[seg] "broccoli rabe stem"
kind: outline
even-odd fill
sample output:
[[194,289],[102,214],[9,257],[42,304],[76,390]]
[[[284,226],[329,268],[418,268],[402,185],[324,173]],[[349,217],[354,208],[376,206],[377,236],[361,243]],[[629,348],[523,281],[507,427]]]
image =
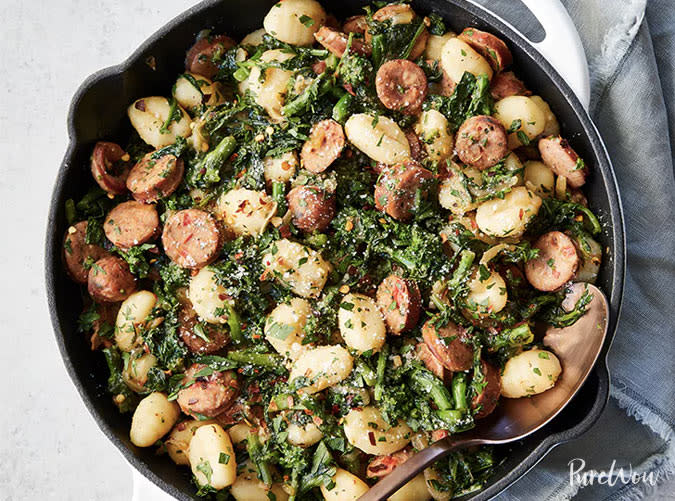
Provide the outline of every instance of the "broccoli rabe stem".
[[466,396],[467,386],[466,375],[463,373],[456,373],[453,378],[452,383],[452,393],[455,404],[455,409],[467,409],[468,405]]
[[442,381],[440,380],[427,370],[423,369],[418,369],[412,372],[411,377],[414,383],[419,386],[422,390],[430,396],[437,408],[441,411],[449,410],[453,409],[452,397]]
[[343,125],[350,116],[351,108],[352,104],[354,100],[353,96],[346,92],[338,101],[335,105],[332,112],[332,118],[336,121]]
[[303,93],[298,96],[286,105],[282,107],[282,115],[286,117],[290,117],[301,113],[307,110],[311,103],[329,91],[333,87],[333,83],[328,76],[328,70],[320,75],[305,89]]
[[227,323],[228,323],[230,338],[236,345],[244,341],[244,338],[242,334],[240,320],[239,316],[234,308],[229,308],[228,317]]
[[374,390],[374,396],[376,401],[380,401],[382,400],[384,388],[383,387],[386,365],[387,360],[389,353],[389,345],[385,345],[380,352],[378,356],[377,366],[376,371],[376,382]]
[[448,282],[447,287],[450,291],[456,289],[460,286],[467,276],[475,258],[475,253],[470,250],[466,249],[460,252],[460,261],[451,278]]
[[263,367],[271,369],[276,369],[279,367],[283,367],[283,359],[281,356],[271,353],[259,353],[248,350],[240,350],[238,351],[232,351],[228,353],[227,358],[235,362],[242,364],[249,364]]
[[534,336],[528,323],[524,323],[513,328],[504,330],[495,336],[488,339],[490,349],[495,350],[503,348],[507,348],[520,346],[532,343]]
[[277,216],[283,217],[286,212],[286,190],[285,183],[276,181],[272,185],[272,198],[276,201],[277,205]]
[[247,449],[249,456],[255,465],[260,479],[265,485],[272,486],[273,478],[271,470],[267,462],[261,459],[260,456],[262,453],[262,445],[256,433],[249,432],[247,436]]
[[207,184],[214,184],[220,182],[220,172],[222,167],[235,150],[237,143],[235,138],[231,136],[227,136],[213,149],[205,155],[195,168],[192,184],[196,184],[200,181]]

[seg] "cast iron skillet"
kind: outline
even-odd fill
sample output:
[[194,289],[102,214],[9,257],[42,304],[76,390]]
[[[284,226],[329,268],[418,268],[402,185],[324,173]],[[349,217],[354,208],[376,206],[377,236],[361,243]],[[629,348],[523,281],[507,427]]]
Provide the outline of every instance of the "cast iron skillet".
[[[201,29],[209,27],[239,39],[247,33],[262,26],[262,19],[275,0],[206,0],[176,18],[152,36],[123,64],[97,72],[84,82],[73,98],[68,119],[70,143],[56,180],[51,203],[46,239],[46,280],[50,313],[59,348],[67,369],[84,402],[102,430],[135,468],[166,492],[181,500],[191,500],[195,491],[186,468],[178,468],[165,456],[156,456],[154,448],[140,449],[131,444],[129,438],[130,416],[119,413],[106,390],[107,370],[102,356],[91,351],[84,337],[76,332],[76,320],[82,309],[81,290],[67,278],[61,263],[62,239],[67,227],[64,205],[67,198],[80,198],[92,183],[88,165],[93,145],[97,140],[116,140],[124,144],[130,130],[125,108],[135,99],[149,95],[168,95],[177,75],[183,71],[183,56]],[[609,383],[606,355],[615,331],[623,292],[625,243],[622,211],[616,182],[606,150],[597,131],[580,103],[561,77],[527,41],[489,13],[464,0],[417,0],[412,3],[419,14],[437,12],[445,19],[449,29],[457,31],[469,25],[495,33],[505,40],[513,52],[515,69],[528,85],[548,102],[558,117],[564,134],[590,166],[592,174],[585,188],[592,209],[599,215],[604,228],[601,242],[607,250],[598,281],[610,301],[610,319],[607,340],[594,370],[580,392],[565,410],[546,427],[524,440],[498,452],[504,459],[484,489],[471,498],[481,501],[494,496],[521,477],[555,446],[580,436],[597,420],[608,399]],[[339,18],[358,13],[365,2],[358,0],[322,0],[322,4]]]

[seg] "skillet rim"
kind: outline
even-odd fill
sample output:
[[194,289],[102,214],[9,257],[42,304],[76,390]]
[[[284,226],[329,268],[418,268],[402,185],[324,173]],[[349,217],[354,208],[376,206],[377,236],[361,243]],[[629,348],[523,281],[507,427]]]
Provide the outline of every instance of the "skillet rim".
[[[584,418],[570,429],[548,435],[516,466],[483,490],[461,499],[484,500],[497,495],[522,477],[545,457],[550,450],[583,434],[597,421],[609,398],[609,374],[606,357],[617,330],[622,304],[626,269],[625,256],[626,252],[625,225],[619,188],[611,161],[603,141],[590,117],[566,82],[527,39],[488,10],[467,0],[444,0],[450,9],[461,9],[490,26],[494,32],[505,36],[536,63],[566,100],[566,104],[577,117],[593,151],[594,159],[602,174],[602,186],[607,195],[609,219],[612,223],[615,250],[611,275],[612,293],[610,297],[610,322],[607,338],[593,370],[598,375],[598,390],[593,405]],[[75,367],[66,349],[64,332],[57,312],[56,273],[60,273],[60,236],[53,232],[64,197],[65,176],[79,142],[76,131],[75,120],[79,104],[90,88],[102,80],[128,72],[141,56],[156,43],[192,17],[222,2],[224,0],[203,0],[169,21],[149,37],[127,58],[119,64],[102,69],[88,76],[75,92],[69,107],[67,125],[69,143],[54,184],[47,221],[45,245],[45,279],[50,317],[60,354],[66,369],[83,402],[100,429],[115,446],[129,464],[164,491],[178,499],[187,501],[194,498],[160,477],[115,435],[105,415],[98,410],[93,399],[77,376]]]

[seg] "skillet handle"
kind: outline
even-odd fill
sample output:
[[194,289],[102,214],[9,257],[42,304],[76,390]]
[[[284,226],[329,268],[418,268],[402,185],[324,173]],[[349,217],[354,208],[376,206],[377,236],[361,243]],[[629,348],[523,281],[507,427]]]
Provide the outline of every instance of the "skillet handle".
[[[590,101],[590,81],[587,60],[578,32],[568,13],[560,0],[522,0],[522,2],[531,12],[535,16],[546,32],[545,39],[538,43],[530,42],[533,47],[548,61],[566,82],[575,94],[584,108],[588,109]],[[475,0],[467,0],[480,8],[488,11],[526,39],[528,39],[508,21],[487,7],[484,2],[479,3]]]
[[132,468],[133,490],[132,497],[132,501],[175,501],[175,498],[160,489],[148,479],[146,478],[134,468]]
[[544,40],[533,45],[548,61],[567,83],[574,92],[585,109],[588,109],[590,101],[590,81],[587,61],[584,49],[577,30],[567,11],[559,0],[521,0],[542,25],[546,33]]

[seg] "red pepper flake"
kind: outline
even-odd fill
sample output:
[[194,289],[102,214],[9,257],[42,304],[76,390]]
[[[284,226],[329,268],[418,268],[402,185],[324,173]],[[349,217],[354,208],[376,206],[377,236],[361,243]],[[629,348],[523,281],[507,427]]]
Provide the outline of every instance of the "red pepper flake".
[[519,211],[519,219],[522,220],[524,215],[524,210],[521,208]]
[[371,444],[371,445],[375,446],[376,445],[376,441],[375,437],[374,432],[370,431],[368,433],[369,440]]

